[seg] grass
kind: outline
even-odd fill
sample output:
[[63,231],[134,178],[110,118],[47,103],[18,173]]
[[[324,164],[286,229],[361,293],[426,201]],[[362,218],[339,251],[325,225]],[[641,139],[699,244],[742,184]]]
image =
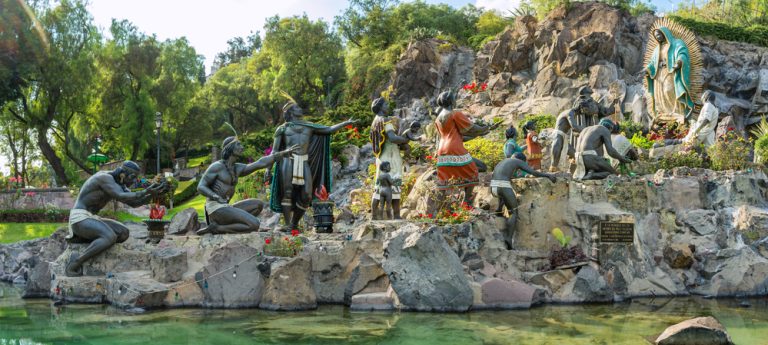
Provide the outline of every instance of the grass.
[[65,223],[0,223],[0,243],[11,243],[20,241],[46,237],[53,233],[57,229],[67,224]]
[[199,166],[211,157],[207,155],[205,156],[198,157],[192,158],[190,158],[187,164],[187,167],[195,167]]
[[174,194],[178,195],[179,194],[193,183],[197,183],[197,180],[193,179],[185,181],[180,181],[177,188],[176,189]]

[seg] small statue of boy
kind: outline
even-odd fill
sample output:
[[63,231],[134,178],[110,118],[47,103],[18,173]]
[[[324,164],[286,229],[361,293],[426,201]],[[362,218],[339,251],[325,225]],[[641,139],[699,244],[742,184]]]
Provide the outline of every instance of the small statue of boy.
[[[406,138],[411,141],[418,141],[421,139],[421,135],[417,135],[422,126],[421,123],[417,121],[412,121],[409,128],[402,133],[402,136]],[[399,145],[405,156],[410,156],[410,146],[407,142]]]
[[[392,206],[392,188],[394,184],[394,181],[389,173],[391,169],[391,164],[387,161],[380,162],[379,171],[379,175],[377,181],[379,187],[378,191],[380,203],[380,210],[374,210],[377,214],[377,219],[393,219]],[[385,218],[382,218],[381,212],[382,210]]]

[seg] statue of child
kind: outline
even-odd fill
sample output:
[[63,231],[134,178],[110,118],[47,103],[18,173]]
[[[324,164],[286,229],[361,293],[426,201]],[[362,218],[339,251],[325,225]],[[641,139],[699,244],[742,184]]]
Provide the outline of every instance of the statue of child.
[[379,171],[379,175],[377,181],[379,187],[378,191],[380,203],[380,210],[373,210],[378,213],[379,213],[377,219],[382,219],[381,214],[382,210],[386,218],[393,219],[392,206],[392,188],[394,184],[394,181],[389,173],[391,169],[390,163],[387,161],[380,162]]

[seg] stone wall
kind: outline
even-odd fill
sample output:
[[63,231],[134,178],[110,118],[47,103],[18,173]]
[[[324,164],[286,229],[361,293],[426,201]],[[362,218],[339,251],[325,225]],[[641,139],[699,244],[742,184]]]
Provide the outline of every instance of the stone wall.
[[74,205],[75,199],[67,188],[50,188],[48,189],[22,189],[16,190],[0,191],[0,208],[5,209],[19,209],[23,210],[51,208],[58,209],[71,209]]

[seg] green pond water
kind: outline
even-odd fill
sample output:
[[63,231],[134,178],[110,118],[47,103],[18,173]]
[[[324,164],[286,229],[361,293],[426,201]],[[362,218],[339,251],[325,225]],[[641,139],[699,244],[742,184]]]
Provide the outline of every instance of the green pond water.
[[342,306],[321,306],[318,310],[305,312],[271,312],[254,309],[233,310],[180,309],[154,311],[142,314],[132,314],[109,306],[97,305],[68,305],[56,308],[48,299],[22,300],[18,290],[8,285],[0,284],[0,345],[15,344],[141,344],[147,345],[172,344],[336,344],[343,343],[366,344],[645,344],[647,336],[660,333],[668,326],[691,317],[711,315],[719,319],[726,327],[736,344],[768,344],[768,299],[750,299],[751,308],[739,307],[740,300],[708,300],[699,298],[647,299],[612,305],[585,305],[545,306],[521,311],[494,311],[453,314],[390,312],[353,312]]

